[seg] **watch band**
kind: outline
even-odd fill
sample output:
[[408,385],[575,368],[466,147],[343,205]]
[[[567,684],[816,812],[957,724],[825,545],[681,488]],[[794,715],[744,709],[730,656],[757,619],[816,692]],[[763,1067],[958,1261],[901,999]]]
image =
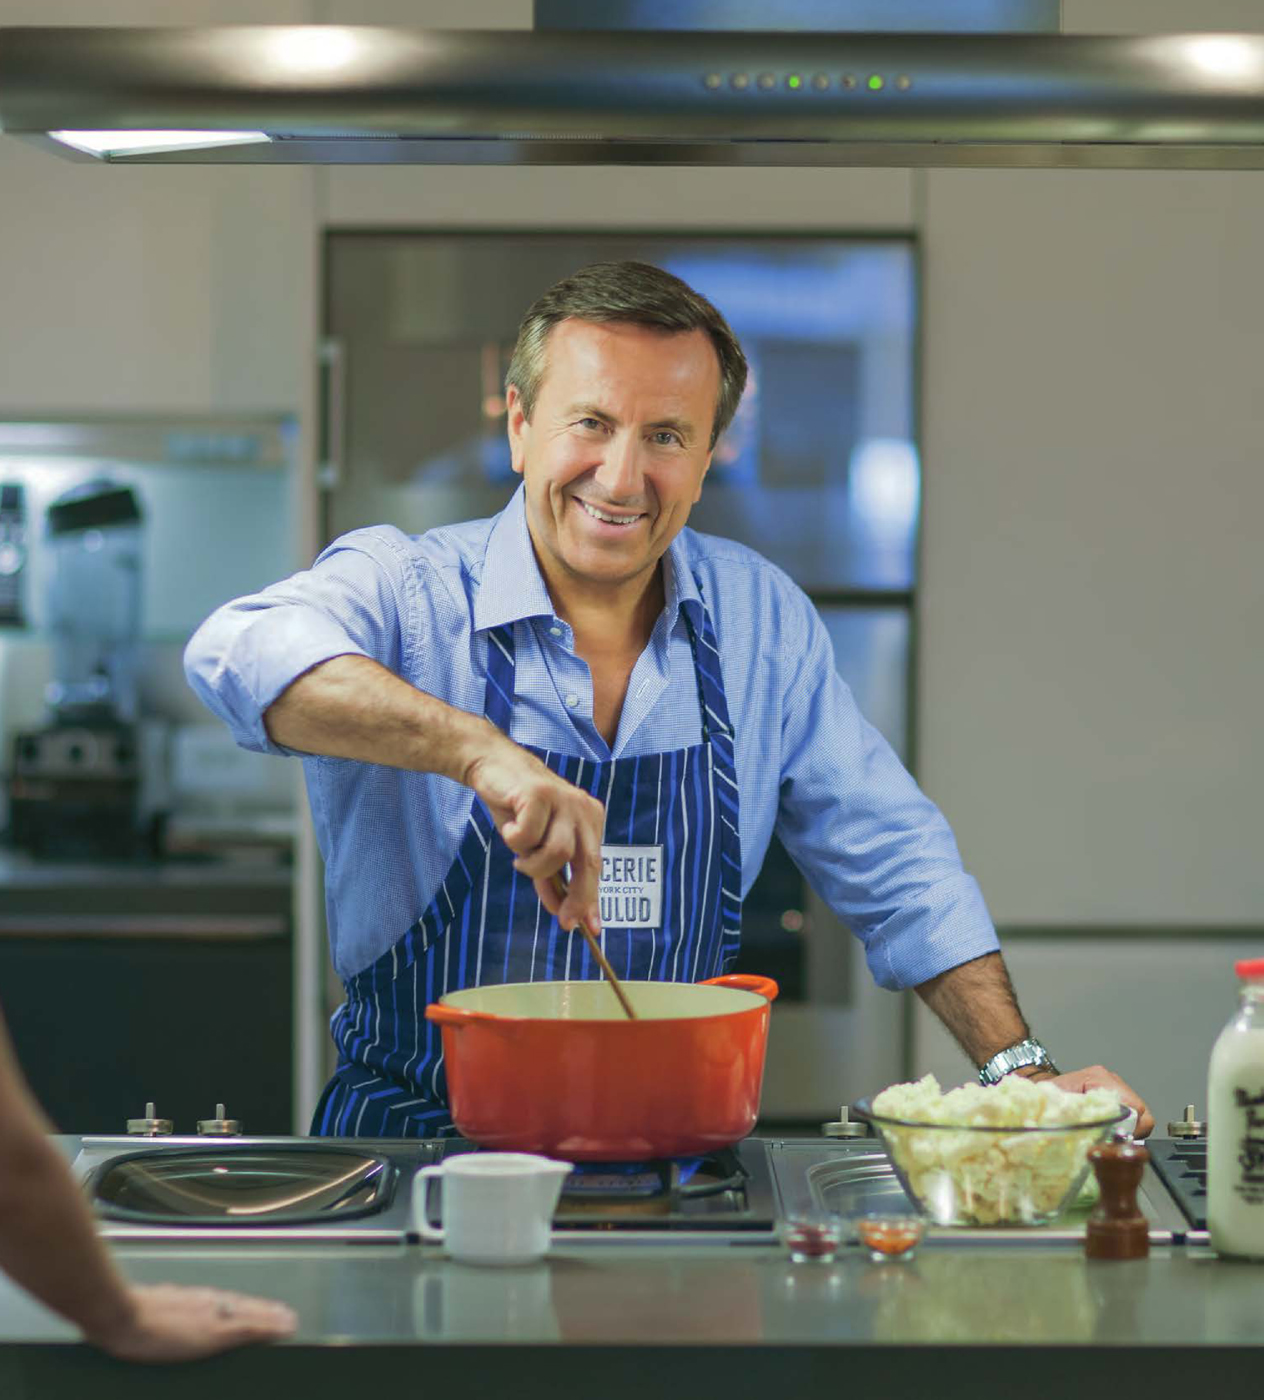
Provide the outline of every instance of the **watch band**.
[[1040,1066],[1048,1069],[1054,1073],[1058,1073],[1057,1067],[1042,1044],[1033,1038],[1027,1038],[996,1053],[978,1069],[978,1078],[984,1086],[994,1085],[1007,1075],[1020,1068],[1032,1066]]

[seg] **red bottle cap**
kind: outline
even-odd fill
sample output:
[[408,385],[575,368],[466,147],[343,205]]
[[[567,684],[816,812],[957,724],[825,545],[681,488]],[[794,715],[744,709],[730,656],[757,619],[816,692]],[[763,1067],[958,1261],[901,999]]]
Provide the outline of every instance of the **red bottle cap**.
[[1264,958],[1237,961],[1234,965],[1235,972],[1239,978],[1249,980],[1264,979]]

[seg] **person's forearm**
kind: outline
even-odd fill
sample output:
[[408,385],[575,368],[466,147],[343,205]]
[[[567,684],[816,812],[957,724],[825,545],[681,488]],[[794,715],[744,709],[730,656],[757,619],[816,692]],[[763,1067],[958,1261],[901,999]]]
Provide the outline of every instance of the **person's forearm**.
[[1021,1012],[1001,954],[994,952],[960,965],[916,987],[917,994],[940,1019],[975,1065],[982,1065],[994,1054],[1026,1038],[1030,1032]]
[[263,719],[273,742],[300,751],[440,774],[469,785],[471,766],[496,740],[500,732],[484,718],[459,710],[415,688],[378,663],[364,656],[344,655],[329,659],[297,678],[268,708]]
[[[515,868],[531,879],[544,907],[570,929],[582,920],[595,935],[601,929],[598,896],[604,810],[600,802],[561,777],[484,718],[456,709],[413,687],[376,662],[362,656],[342,655],[317,665],[293,682],[265,712],[265,723],[272,741],[297,750],[443,775],[471,787],[487,806],[498,832],[515,856]],[[569,893],[560,890],[551,878],[561,870],[569,870]]]
[[6,1120],[0,1128],[0,1269],[50,1308],[77,1324],[90,1338],[103,1338],[122,1333],[131,1323],[135,1305],[95,1230],[92,1215],[62,1156],[45,1137],[50,1127],[23,1089],[0,1028],[0,1107]]

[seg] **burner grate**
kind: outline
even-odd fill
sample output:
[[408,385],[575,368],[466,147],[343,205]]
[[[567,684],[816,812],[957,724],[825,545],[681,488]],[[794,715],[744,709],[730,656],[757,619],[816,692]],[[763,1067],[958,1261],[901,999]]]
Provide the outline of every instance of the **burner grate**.
[[[566,1178],[553,1226],[583,1230],[712,1231],[770,1232],[774,1209],[765,1147],[760,1140],[748,1139],[733,1147],[720,1148],[704,1156],[623,1163],[582,1163]],[[444,1140],[444,1157],[479,1149],[459,1138]]]
[[1151,1164],[1192,1227],[1198,1229],[1207,1229],[1206,1209],[1207,1147],[1205,1139],[1161,1140],[1150,1139],[1144,1144],[1150,1154]]
[[619,1200],[665,1196],[675,1209],[682,1201],[731,1192],[742,1193],[749,1174],[730,1147],[706,1156],[627,1163],[578,1164],[563,1184],[562,1197],[583,1200]]

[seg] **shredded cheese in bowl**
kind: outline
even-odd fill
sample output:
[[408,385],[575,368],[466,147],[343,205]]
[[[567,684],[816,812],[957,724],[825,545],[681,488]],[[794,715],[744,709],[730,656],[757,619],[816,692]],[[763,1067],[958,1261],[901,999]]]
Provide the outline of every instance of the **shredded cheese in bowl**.
[[933,1074],[916,1082],[894,1085],[877,1095],[867,1113],[879,1132],[906,1193],[933,1222],[944,1225],[1044,1224],[1054,1220],[1078,1193],[1088,1168],[1087,1150],[1125,1116],[1115,1093],[1099,1089],[1073,1094],[1053,1084],[1010,1075],[994,1086],[964,1085],[944,1093]]

